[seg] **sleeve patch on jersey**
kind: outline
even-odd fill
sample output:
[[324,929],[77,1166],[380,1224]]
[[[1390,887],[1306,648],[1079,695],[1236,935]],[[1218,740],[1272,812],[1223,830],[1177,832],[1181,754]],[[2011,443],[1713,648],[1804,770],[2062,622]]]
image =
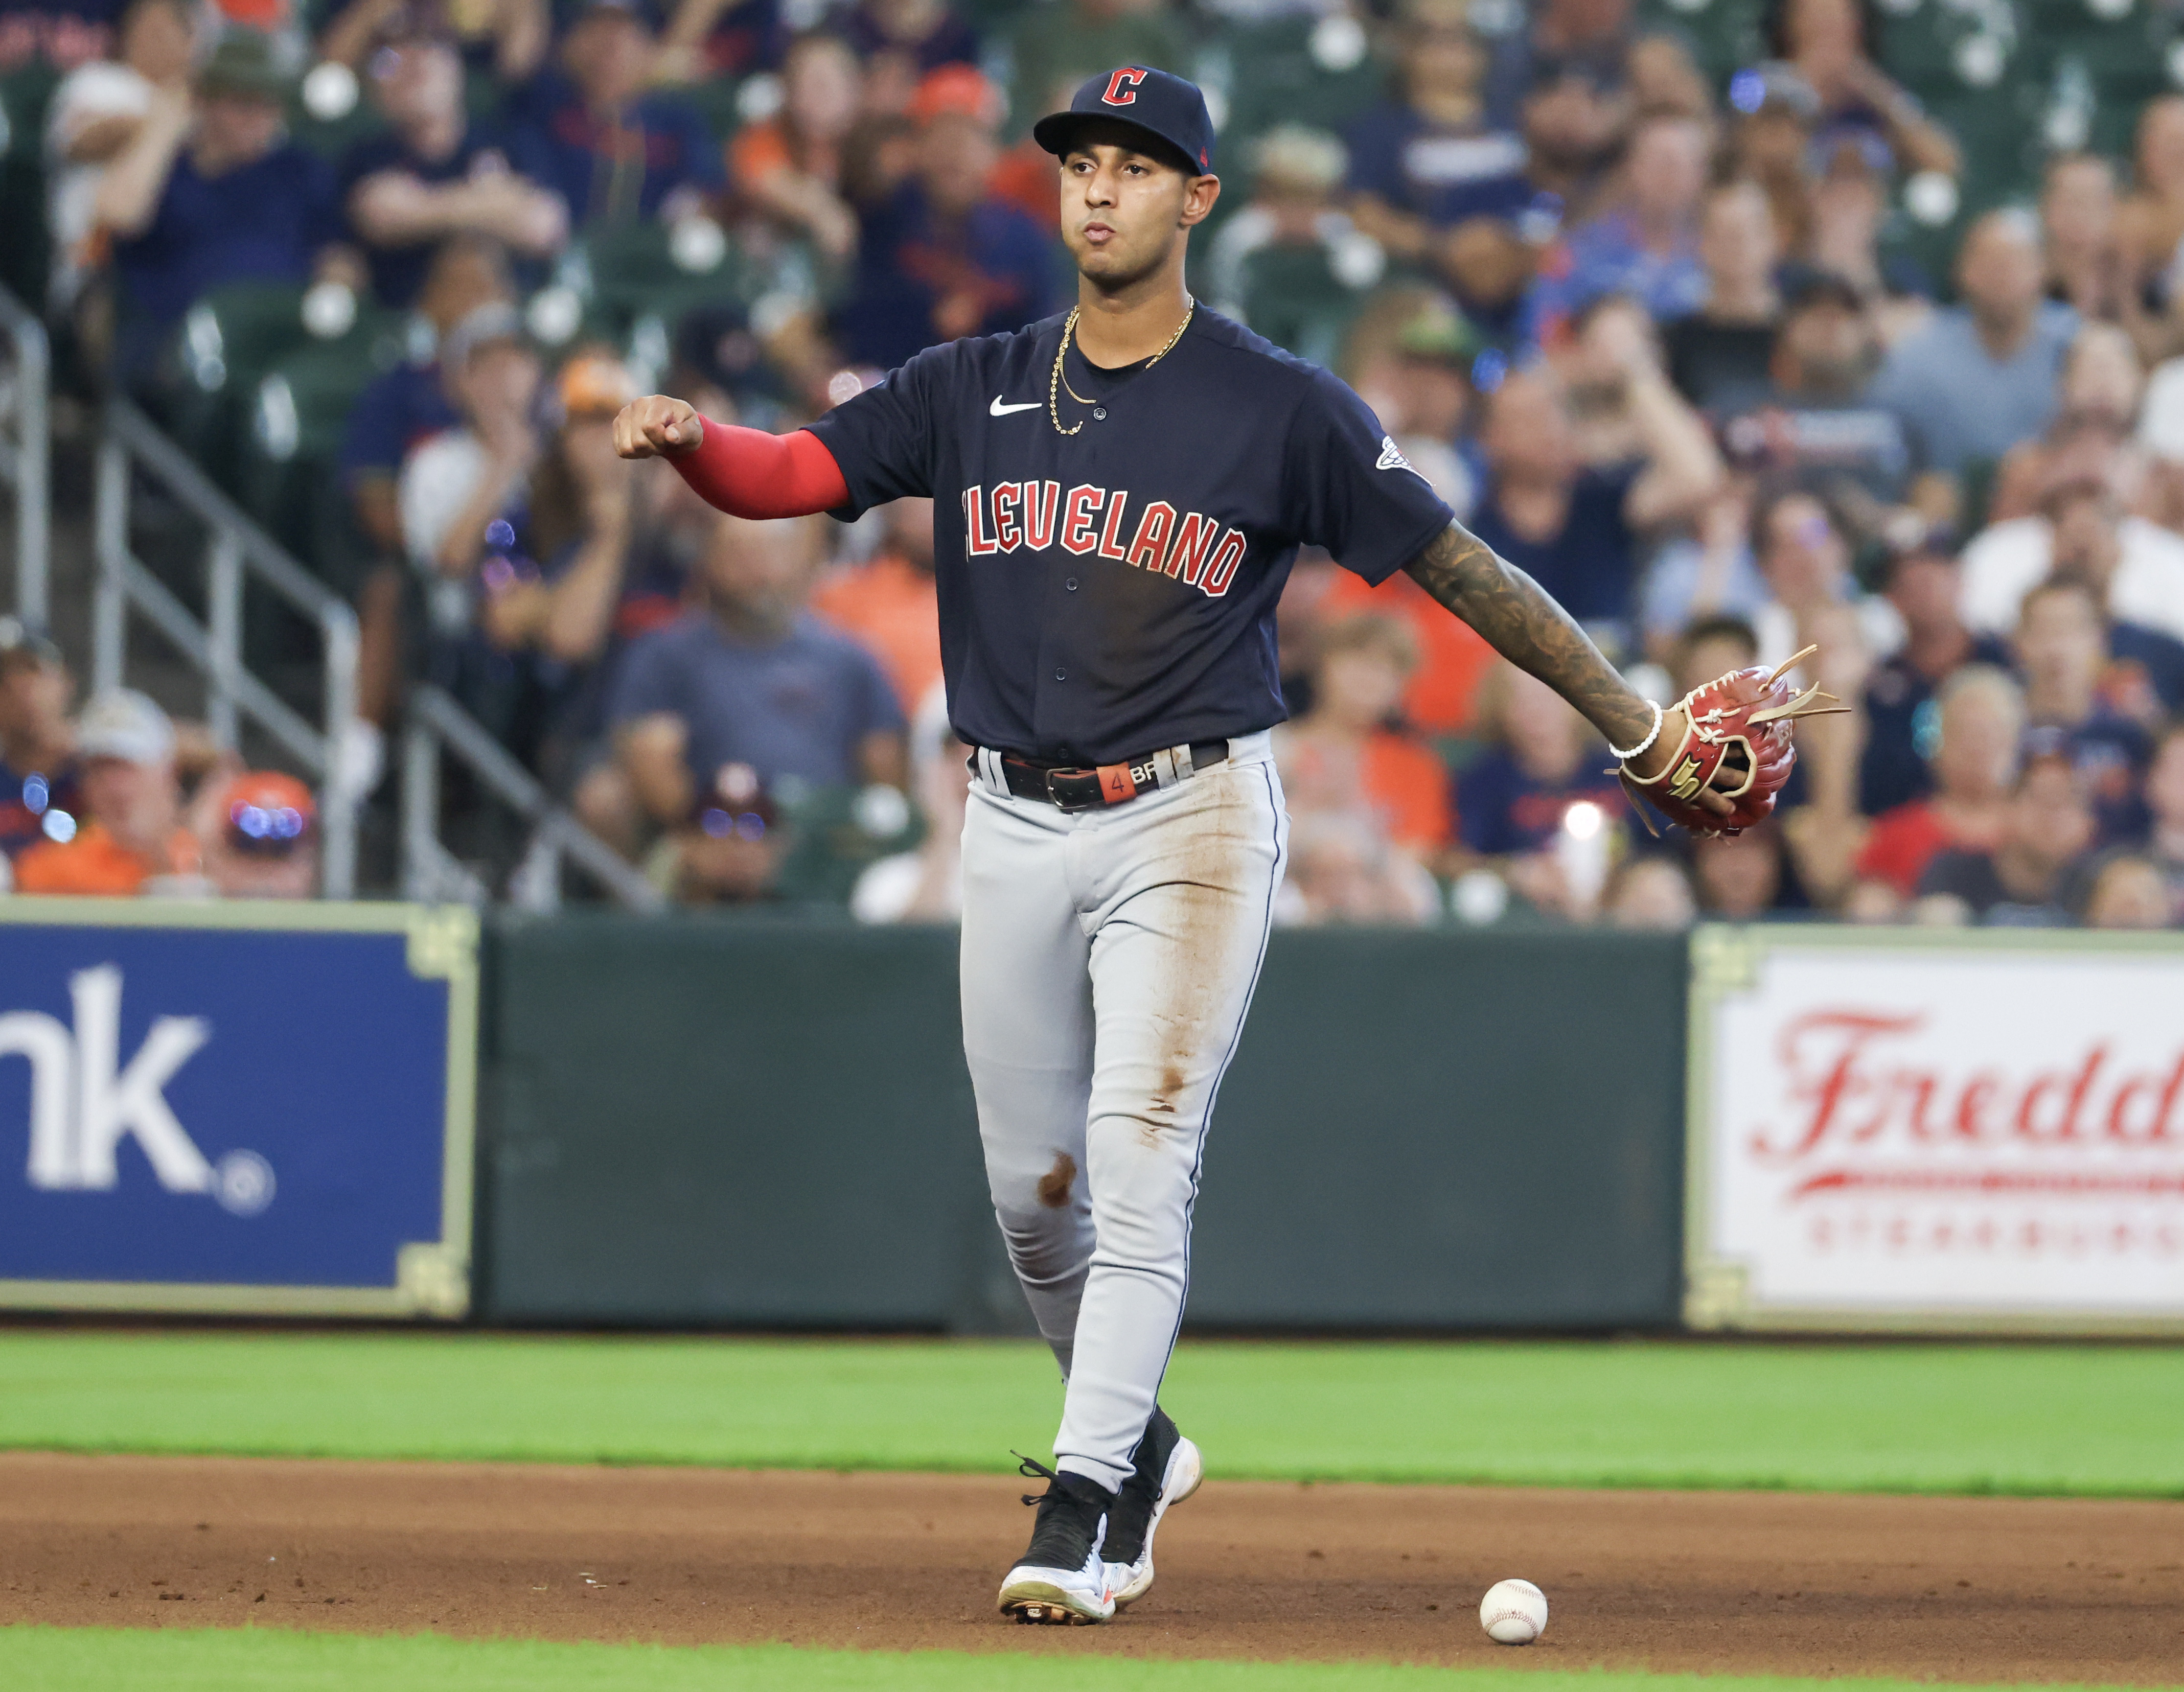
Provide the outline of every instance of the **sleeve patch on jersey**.
[[1381,452],[1374,467],[1379,470],[1401,469],[1418,473],[1391,436],[1384,436]]

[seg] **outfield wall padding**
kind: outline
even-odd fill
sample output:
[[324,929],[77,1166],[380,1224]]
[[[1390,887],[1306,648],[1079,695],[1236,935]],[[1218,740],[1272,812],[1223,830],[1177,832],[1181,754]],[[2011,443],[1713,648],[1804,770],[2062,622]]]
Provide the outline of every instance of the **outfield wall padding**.
[[[1028,1330],[987,1207],[960,1032],[953,931],[871,929],[786,919],[660,921],[591,916],[500,923],[491,943],[482,1097],[481,1305],[488,1322]],[[1685,949],[1681,938],[1581,933],[1476,934],[1325,931],[1278,934],[1213,1124],[1198,1211],[1190,1320],[1203,1327],[1591,1328],[1670,1327],[1680,1306]]]

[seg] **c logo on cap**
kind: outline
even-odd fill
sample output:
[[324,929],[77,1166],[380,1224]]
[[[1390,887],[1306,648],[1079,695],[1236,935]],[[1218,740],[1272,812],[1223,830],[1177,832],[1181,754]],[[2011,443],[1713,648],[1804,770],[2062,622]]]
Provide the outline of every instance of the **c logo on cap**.
[[1121,106],[1134,103],[1136,97],[1134,88],[1145,80],[1147,72],[1142,69],[1125,68],[1114,72],[1106,90],[1101,97],[1105,103]]

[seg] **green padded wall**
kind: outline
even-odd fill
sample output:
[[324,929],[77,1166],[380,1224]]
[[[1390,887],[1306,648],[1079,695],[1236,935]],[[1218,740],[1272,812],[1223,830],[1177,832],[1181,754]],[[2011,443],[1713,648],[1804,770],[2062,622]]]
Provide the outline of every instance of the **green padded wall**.
[[[1024,1329],[983,1195],[968,1079],[960,1055],[954,933],[767,919],[660,921],[599,916],[502,923],[492,943],[483,1099],[482,1313],[489,1322]],[[1672,1325],[1679,1302],[1684,949],[1681,938],[1579,933],[1429,934],[1326,931],[1277,935],[1246,1035],[1218,1105],[1198,1211],[1190,1319],[1201,1327],[1606,1327]]]

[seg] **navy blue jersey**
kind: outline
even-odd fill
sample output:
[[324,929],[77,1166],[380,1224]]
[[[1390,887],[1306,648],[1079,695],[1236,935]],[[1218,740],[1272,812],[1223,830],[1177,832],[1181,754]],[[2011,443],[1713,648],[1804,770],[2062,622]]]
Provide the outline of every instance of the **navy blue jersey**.
[[901,496],[933,497],[941,643],[952,722],[967,743],[1056,760],[1103,765],[1176,744],[1250,733],[1283,721],[1274,611],[1299,544],[1318,545],[1371,583],[1390,576],[1453,520],[1451,512],[1404,459],[1365,404],[1337,379],[1201,306],[1175,348],[1156,363],[1102,372],[1070,348],[1059,403],[1064,437],[1049,417],[1050,382],[1063,320],[930,348],[811,426],[836,459],[850,493],[844,519]]

